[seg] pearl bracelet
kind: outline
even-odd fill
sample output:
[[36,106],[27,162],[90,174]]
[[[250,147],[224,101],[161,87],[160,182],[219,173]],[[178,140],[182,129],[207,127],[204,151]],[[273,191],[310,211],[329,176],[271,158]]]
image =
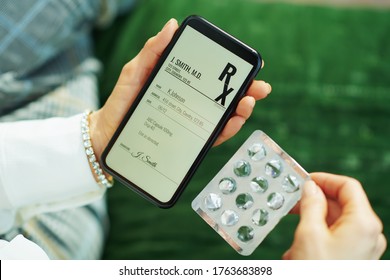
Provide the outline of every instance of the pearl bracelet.
[[101,170],[100,165],[97,160],[93,149],[92,146],[91,139],[89,131],[90,131],[89,126],[89,115],[93,112],[89,110],[86,110],[82,115],[81,124],[81,128],[83,144],[88,160],[92,167],[99,181],[97,182],[107,188],[109,188],[113,186],[113,182],[112,178],[108,179],[104,174],[102,168]]

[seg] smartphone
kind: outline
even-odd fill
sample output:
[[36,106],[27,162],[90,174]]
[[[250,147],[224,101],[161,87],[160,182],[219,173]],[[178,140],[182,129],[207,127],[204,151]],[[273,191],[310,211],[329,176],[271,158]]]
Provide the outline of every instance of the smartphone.
[[166,48],[145,84],[103,153],[101,160],[103,168],[116,179],[160,207],[168,208],[174,205],[207,152],[211,147],[261,67],[262,62],[259,53],[201,17],[197,16],[189,16],[183,22]]

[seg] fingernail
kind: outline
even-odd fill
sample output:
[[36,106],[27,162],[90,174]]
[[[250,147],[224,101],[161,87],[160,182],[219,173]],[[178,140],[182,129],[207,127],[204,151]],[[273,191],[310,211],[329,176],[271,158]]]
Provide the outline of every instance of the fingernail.
[[271,93],[272,89],[271,85],[268,83],[266,83],[268,89],[267,90],[267,95]]
[[255,98],[251,96],[251,99],[250,104],[253,110],[253,108],[254,108],[256,103],[256,99]]
[[162,29],[163,30],[168,26],[169,26],[174,19],[175,18],[171,18],[164,26]]
[[306,196],[311,196],[316,195],[316,194],[318,191],[318,187],[315,183],[314,181],[307,181],[305,185],[304,184],[303,193]]

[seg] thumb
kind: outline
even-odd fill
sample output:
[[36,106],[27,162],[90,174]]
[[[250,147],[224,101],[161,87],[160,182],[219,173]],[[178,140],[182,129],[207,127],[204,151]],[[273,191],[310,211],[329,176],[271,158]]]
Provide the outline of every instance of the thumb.
[[325,196],[321,189],[316,184],[314,181],[307,181],[304,186],[301,200],[299,205],[300,219],[299,223],[295,232],[294,240],[292,246],[284,253],[282,257],[284,260],[295,259],[303,259],[309,257],[314,245],[321,245],[317,242],[317,238],[323,236],[328,232],[328,227],[326,222],[327,210],[327,201]]
[[171,40],[174,34],[178,27],[178,22],[174,19],[170,19],[165,25],[159,33],[153,37],[147,40],[144,46],[135,58],[128,63],[124,66],[117,82],[116,86],[128,86],[132,85],[135,87],[134,92],[137,93],[144,83],[163,52]]
[[131,105],[152,71],[161,55],[173,36],[178,27],[178,22],[174,19],[170,19],[158,34],[147,41],[138,55],[124,66],[112,93],[103,107],[99,116],[102,121],[98,122],[105,124],[101,127],[105,129],[104,133],[108,139],[110,139]]
[[326,221],[327,211],[327,203],[326,198],[322,190],[318,187],[314,181],[307,181],[303,188],[303,192],[302,197],[300,203],[300,221],[298,227],[310,229],[323,231],[328,229]]

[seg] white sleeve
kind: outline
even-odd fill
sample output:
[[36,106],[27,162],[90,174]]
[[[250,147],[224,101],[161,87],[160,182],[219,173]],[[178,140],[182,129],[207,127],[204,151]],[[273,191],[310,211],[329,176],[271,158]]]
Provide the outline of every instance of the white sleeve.
[[49,259],[46,253],[36,244],[27,239],[21,235],[17,235],[16,237],[9,242],[8,241],[0,240],[0,259],[3,260],[43,260],[47,260]]
[[45,120],[27,121],[0,124],[0,210],[17,211],[16,217],[21,222],[38,213],[59,210],[70,207],[84,205],[101,197],[106,189],[96,183],[93,176],[84,150],[80,126],[81,114],[70,118],[54,118]]

